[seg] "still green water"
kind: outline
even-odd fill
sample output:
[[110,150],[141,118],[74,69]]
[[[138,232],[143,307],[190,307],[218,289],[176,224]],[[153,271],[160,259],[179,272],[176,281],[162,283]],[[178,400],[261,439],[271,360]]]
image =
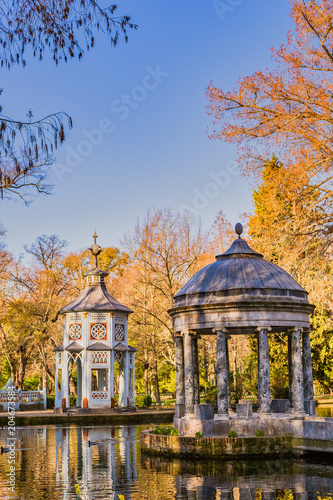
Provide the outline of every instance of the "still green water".
[[[191,461],[173,461],[141,455],[139,437],[140,431],[147,426],[94,427],[72,426],[49,426],[16,429],[15,480],[14,493],[8,492],[9,453],[0,454],[0,499],[13,498],[30,500],[77,499],[91,500],[96,499],[118,500],[120,494],[127,500],[159,500],[180,499],[215,500],[219,499],[232,500],[314,500],[333,499],[333,464],[307,463],[303,461],[263,461],[207,462]],[[0,430],[0,446],[8,446],[8,429]]]

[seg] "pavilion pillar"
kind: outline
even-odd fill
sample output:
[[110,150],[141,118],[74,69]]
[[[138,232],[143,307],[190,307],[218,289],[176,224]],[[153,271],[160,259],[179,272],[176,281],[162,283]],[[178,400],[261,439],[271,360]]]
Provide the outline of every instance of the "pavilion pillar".
[[272,329],[269,327],[258,327],[258,341],[259,345],[258,362],[258,387],[259,401],[260,413],[263,415],[267,415],[271,414],[271,403],[270,380],[269,354],[268,347],[268,338],[267,333]]
[[64,383],[62,397],[66,398],[66,407],[68,407],[70,406],[69,397],[69,362],[70,364],[69,358],[70,360],[69,356],[65,350],[66,354],[65,354],[65,368],[63,376],[63,381]]
[[231,388],[230,371],[229,352],[229,344],[230,336],[227,336],[226,339],[226,356],[227,368],[227,372],[228,392],[228,411],[231,411]]
[[302,329],[297,327],[291,331],[291,345],[292,367],[292,384],[293,406],[293,413],[303,415],[305,414],[304,407],[304,396],[303,373],[302,358],[300,338],[301,333]]
[[198,339],[201,337],[195,336],[194,336],[192,341],[193,343],[193,347],[194,369],[194,403],[196,404],[200,404],[200,386],[199,371],[199,367],[198,346]]
[[175,345],[176,367],[176,401],[175,414],[176,418],[181,418],[185,413],[185,395],[184,372],[184,346],[183,337],[179,335],[175,335]]
[[257,388],[258,400],[258,413],[260,413],[260,392],[259,375],[259,336],[257,336],[257,378],[258,384],[257,382],[258,390]]
[[188,332],[184,332],[184,374],[185,396],[185,409],[186,415],[194,413],[194,374],[193,337],[193,333],[186,331]]
[[226,334],[226,328],[217,328],[212,331],[217,334],[216,347],[216,359],[217,393],[218,415],[222,417],[228,417],[228,382],[227,359]]
[[289,393],[289,397],[290,409],[292,412],[293,408],[293,403],[292,384],[292,336],[288,334],[288,375]]
[[313,381],[312,361],[311,357],[310,331],[304,331],[302,335],[302,340],[303,362],[303,370],[304,392],[304,400],[314,400]]

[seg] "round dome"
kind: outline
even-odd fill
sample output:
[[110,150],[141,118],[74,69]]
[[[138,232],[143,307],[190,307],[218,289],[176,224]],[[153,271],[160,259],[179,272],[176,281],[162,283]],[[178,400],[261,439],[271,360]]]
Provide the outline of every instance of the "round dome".
[[216,257],[216,262],[208,265],[196,273],[176,296],[176,304],[183,295],[222,292],[229,292],[230,296],[234,291],[241,290],[245,293],[251,293],[251,290],[256,290],[260,293],[267,295],[268,290],[272,290],[274,294],[287,294],[296,297],[307,297],[307,292],[285,271],[276,265],[263,259],[263,256],[251,249],[244,239],[237,239],[225,253]]
[[262,255],[252,249],[240,235],[243,229],[238,223],[236,230],[239,236],[227,251],[216,257],[216,261],[197,272],[188,282],[175,297],[175,305],[169,312],[174,320],[174,327],[177,332],[183,328],[203,329],[220,326],[225,326],[231,328],[251,328],[265,324],[271,327],[276,331],[280,331],[287,327],[300,326],[304,328],[309,328],[309,314],[313,311],[313,307],[308,301],[306,290],[299,285],[292,276],[278,266],[265,260]]

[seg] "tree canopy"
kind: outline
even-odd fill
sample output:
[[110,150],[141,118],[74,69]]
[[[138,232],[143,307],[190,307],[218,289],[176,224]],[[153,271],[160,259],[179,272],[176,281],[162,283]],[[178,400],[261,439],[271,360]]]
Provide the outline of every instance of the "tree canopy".
[[[296,29],[288,34],[287,44],[272,50],[275,69],[271,71],[256,71],[252,75],[240,78],[235,88],[228,91],[215,86],[211,83],[207,89],[207,96],[209,101],[208,113],[213,117],[215,128],[210,137],[227,141],[237,145],[241,164],[245,173],[254,175],[260,179],[265,162],[273,153],[290,173],[290,179],[294,182],[299,178],[306,181],[304,187],[317,193],[304,218],[298,232],[311,236],[321,233],[332,241],[333,214],[332,209],[333,198],[332,173],[333,150],[332,146],[333,86],[332,74],[333,70],[333,6],[330,0],[293,0],[291,13]],[[315,218],[313,209],[316,205]]]

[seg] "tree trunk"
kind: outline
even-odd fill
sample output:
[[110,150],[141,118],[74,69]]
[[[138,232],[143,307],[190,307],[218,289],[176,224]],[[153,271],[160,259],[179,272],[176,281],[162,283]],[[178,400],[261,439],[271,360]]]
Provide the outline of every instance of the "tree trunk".
[[25,349],[25,347],[21,345],[19,349],[19,365],[18,369],[17,382],[18,388],[21,388],[23,391],[23,384],[25,376],[26,367],[27,363],[27,359]]
[[149,369],[148,354],[146,349],[144,349],[144,380],[145,394],[148,395],[149,395]]
[[43,368],[42,375],[42,382],[44,385],[44,376],[45,378],[45,386],[43,385],[44,388],[47,384],[47,375],[51,380],[54,386],[55,384],[55,374],[52,373],[47,363],[47,359],[43,346],[44,345],[38,344],[38,350],[40,354],[40,361]]
[[155,359],[153,366],[153,370],[154,386],[154,390],[156,402],[158,405],[161,404],[160,394],[159,387],[158,371],[157,366],[157,362]]

